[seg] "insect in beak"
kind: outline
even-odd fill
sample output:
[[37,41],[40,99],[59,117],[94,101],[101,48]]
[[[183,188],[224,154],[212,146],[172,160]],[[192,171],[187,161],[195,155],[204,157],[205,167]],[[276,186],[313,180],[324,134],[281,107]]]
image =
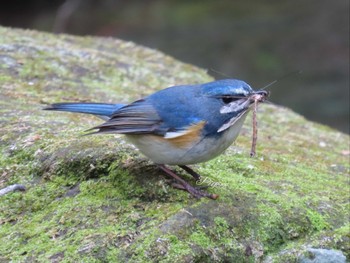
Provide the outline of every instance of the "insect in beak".
[[253,108],[253,127],[252,144],[250,154],[251,157],[254,157],[256,155],[256,151],[257,133],[257,116],[256,118],[257,111],[257,107],[258,103],[264,102],[269,97],[270,93],[269,91],[263,90],[259,90],[254,92],[249,96],[249,100],[252,104]]

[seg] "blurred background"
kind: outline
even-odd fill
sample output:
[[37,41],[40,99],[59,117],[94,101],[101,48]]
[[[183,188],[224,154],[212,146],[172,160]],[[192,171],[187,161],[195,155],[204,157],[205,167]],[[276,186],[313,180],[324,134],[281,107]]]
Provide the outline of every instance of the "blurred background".
[[22,1],[13,0],[2,4],[0,11],[0,25],[5,26],[35,29],[51,32],[84,35],[110,36],[130,41],[159,50],[180,60],[207,69],[209,73],[218,79],[230,77],[244,80],[257,89],[291,72],[302,70],[302,74],[294,74],[282,79],[268,89],[272,92],[271,99],[274,103],[289,107],[311,120],[326,124],[349,134],[349,0],[307,0],[284,1],[276,0],[253,0],[249,1],[239,0],[179,0],[175,1],[157,0],[33,0]]

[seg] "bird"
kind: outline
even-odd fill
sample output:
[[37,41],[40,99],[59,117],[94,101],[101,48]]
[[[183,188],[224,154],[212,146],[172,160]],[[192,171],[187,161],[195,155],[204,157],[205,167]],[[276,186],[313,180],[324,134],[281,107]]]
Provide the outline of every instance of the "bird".
[[212,199],[217,199],[219,195],[209,193],[193,186],[180,177],[176,172],[168,167],[174,165],[178,166],[199,181],[201,176],[188,166],[208,161],[222,154],[235,140],[238,136],[248,112],[258,103],[263,102],[268,98],[269,92],[263,89],[254,91],[245,81],[234,79],[223,79],[206,83],[189,85],[177,85],[160,90],[148,96],[128,104],[76,102],[55,103],[48,106],[43,110],[91,114],[101,118],[106,122],[89,129],[91,134],[123,134],[144,155],[156,164],[164,172],[177,181],[173,185],[177,188],[187,191],[196,198],[206,197]]

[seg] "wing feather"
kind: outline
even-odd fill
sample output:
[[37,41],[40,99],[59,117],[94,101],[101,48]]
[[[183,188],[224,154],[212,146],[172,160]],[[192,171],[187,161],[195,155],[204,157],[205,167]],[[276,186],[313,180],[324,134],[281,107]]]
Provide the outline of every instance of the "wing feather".
[[160,128],[162,120],[155,109],[151,104],[144,100],[140,100],[135,102],[121,108],[114,113],[109,120],[104,123],[91,129],[97,129],[97,131],[92,133],[107,133],[130,134],[155,134],[162,135],[167,132]]

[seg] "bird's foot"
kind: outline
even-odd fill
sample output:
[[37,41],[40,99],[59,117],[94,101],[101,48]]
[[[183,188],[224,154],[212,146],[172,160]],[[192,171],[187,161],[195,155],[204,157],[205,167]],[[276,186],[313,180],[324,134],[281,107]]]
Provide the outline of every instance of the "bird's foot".
[[207,193],[198,189],[194,187],[189,184],[184,180],[177,175],[171,170],[164,165],[159,165],[160,169],[173,178],[178,182],[172,185],[174,186],[174,187],[179,189],[184,190],[188,192],[193,196],[196,198],[206,197],[211,199],[215,200],[219,197],[217,194],[213,194]]
[[198,188],[196,188],[188,184],[185,186],[181,185],[183,184],[174,183],[171,185],[175,188],[189,192],[190,194],[196,198],[207,197],[211,199],[216,200],[219,196],[216,194],[210,194],[205,192]]

